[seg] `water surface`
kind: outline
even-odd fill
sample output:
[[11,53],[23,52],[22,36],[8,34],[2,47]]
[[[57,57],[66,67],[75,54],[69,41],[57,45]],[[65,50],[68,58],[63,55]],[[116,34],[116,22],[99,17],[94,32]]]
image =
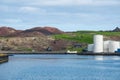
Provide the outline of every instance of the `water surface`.
[[15,55],[9,57],[9,62],[2,64],[0,64],[0,80],[120,80],[120,57],[118,56],[90,56],[72,55]]

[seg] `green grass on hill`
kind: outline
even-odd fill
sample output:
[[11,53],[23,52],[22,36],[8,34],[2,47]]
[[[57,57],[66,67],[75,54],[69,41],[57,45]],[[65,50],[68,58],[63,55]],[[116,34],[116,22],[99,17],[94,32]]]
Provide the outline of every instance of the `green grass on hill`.
[[[73,41],[80,43],[90,44],[93,43],[93,36],[97,34],[103,35],[108,37],[115,36],[120,36],[120,32],[116,32],[102,31],[76,31],[78,32],[74,32],[62,34],[54,35],[53,37],[56,39],[62,39],[66,40]],[[73,50],[80,52],[87,47],[85,46],[84,46],[80,48],[75,48],[71,46],[69,46],[67,50],[71,50],[75,51]]]
[[57,39],[63,39],[67,40],[76,41],[82,43],[89,43],[87,44],[92,43],[93,43],[93,36],[97,34],[99,34],[110,37],[111,36],[120,36],[120,32],[115,32],[101,31],[76,31],[78,32],[68,33],[56,35],[54,35],[54,38]]
[[74,33],[74,35],[68,34],[66,34],[54,35],[55,39],[63,39],[73,41],[85,43],[92,43],[92,37],[94,36],[86,34],[82,34]]

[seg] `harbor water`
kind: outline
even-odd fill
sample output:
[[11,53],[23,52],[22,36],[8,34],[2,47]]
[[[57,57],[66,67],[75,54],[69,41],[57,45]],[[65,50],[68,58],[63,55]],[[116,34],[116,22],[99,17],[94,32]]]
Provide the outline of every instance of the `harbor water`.
[[53,55],[44,54],[40,55],[17,55],[11,56],[9,57],[9,61],[5,63],[1,64],[0,65],[0,80],[120,80],[120,56],[92,56],[74,55],[61,55],[55,54]]

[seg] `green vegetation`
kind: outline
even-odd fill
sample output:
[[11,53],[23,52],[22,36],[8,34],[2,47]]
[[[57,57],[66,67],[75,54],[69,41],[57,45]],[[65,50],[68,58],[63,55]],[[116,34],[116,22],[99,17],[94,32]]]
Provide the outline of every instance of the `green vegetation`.
[[31,53],[32,49],[30,48],[24,47],[20,47],[19,46],[18,51],[30,51]]
[[[74,32],[62,34],[54,35],[54,38],[57,39],[62,39],[66,40],[73,41],[80,43],[90,44],[93,43],[93,36],[97,34],[99,34],[103,35],[107,37],[119,36],[120,38],[120,32],[116,32],[106,31],[76,31],[78,32]],[[75,48],[70,46],[69,48],[68,46],[68,50],[78,50],[76,51],[80,52],[87,46],[84,46],[80,48]]]
[[79,48],[75,48],[70,46],[66,49],[72,51],[82,52],[84,48],[85,49],[84,47]]
[[93,43],[93,36],[97,34],[99,34],[110,37],[111,36],[120,36],[120,32],[116,32],[104,31],[76,31],[78,32],[68,33],[62,34],[54,35],[54,38],[57,39],[64,39],[72,41],[76,41],[82,43]]
[[55,39],[63,39],[73,41],[85,43],[92,43],[92,39],[93,35],[84,34],[74,33],[72,34],[66,34],[54,35]]

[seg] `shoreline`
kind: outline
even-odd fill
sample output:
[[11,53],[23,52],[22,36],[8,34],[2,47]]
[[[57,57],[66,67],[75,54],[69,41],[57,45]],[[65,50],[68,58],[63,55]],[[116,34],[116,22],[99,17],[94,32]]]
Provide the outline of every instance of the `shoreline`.
[[98,56],[96,55],[109,56],[120,56],[120,53],[98,53],[88,52],[74,53],[68,53],[65,51],[48,51],[34,52],[20,51],[0,51],[0,53],[7,54],[8,56],[17,55],[22,55],[20,54],[25,55],[32,55],[36,54],[34,55],[41,54],[68,54],[72,55],[70,54],[83,55],[91,55],[96,56],[94,55]]
[[96,55],[101,56],[99,55],[104,56],[120,56],[120,53],[99,53],[87,52],[80,52],[82,53],[78,53],[78,55],[89,55],[98,56]]

